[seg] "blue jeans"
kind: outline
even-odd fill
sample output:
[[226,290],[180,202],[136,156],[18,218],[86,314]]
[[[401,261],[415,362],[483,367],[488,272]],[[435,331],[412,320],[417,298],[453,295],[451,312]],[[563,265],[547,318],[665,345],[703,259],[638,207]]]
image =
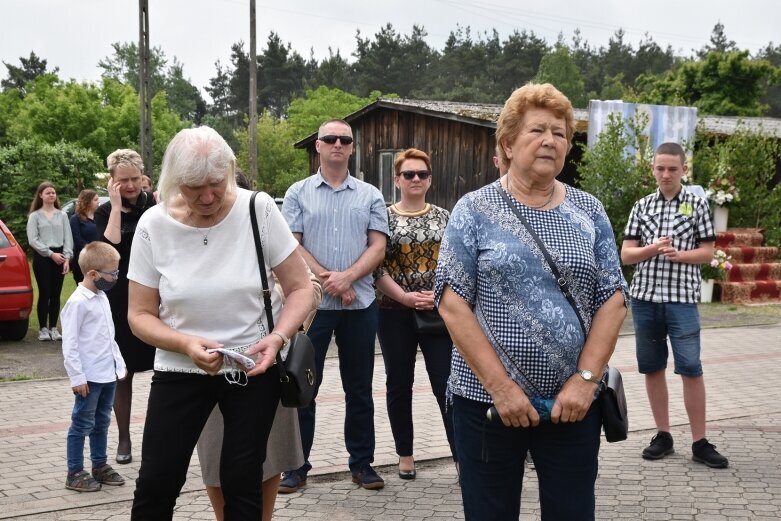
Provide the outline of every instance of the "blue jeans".
[[352,470],[373,462],[375,445],[374,410],[372,387],[374,364],[374,350],[378,319],[378,307],[376,301],[363,310],[319,310],[307,333],[314,346],[317,371],[315,394],[309,406],[298,410],[300,427],[305,464],[298,470],[306,474],[312,467],[308,459],[313,445],[315,428],[316,398],[322,381],[326,354],[333,334],[338,348],[340,374],[346,402],[345,409],[344,435],[346,448],[349,454],[348,464]]
[[515,521],[519,520],[525,455],[528,449],[531,453],[538,476],[542,521],[593,521],[595,517],[595,482],[597,477],[601,422],[601,410],[596,400],[583,421],[574,423],[540,423],[537,427],[525,428],[506,427],[500,422],[487,422],[485,414],[490,404],[453,396],[453,417],[455,440],[459,458],[461,491],[466,520]]
[[116,386],[116,381],[107,383],[88,382],[89,392],[85,398],[75,394],[75,401],[71,417],[72,422],[67,434],[67,466],[69,475],[81,471],[84,467],[84,449],[85,437],[89,436],[90,442],[90,457],[93,469],[103,466],[107,461],[107,437]]
[[453,439],[452,410],[446,407],[446,389],[450,371],[453,342],[447,334],[441,335],[419,334],[414,324],[413,309],[380,309],[379,316],[378,334],[385,366],[388,415],[395,443],[396,451],[399,456],[412,456],[414,434],[412,416],[412,401],[416,359],[419,344],[423,355],[432,390],[438,404],[453,457],[457,461]]
[[632,298],[632,311],[636,340],[636,352],[639,373],[648,374],[666,369],[668,357],[667,337],[669,336],[673,354],[675,373],[685,376],[697,377],[703,374],[700,356],[700,321],[697,305],[688,303],[655,303]]

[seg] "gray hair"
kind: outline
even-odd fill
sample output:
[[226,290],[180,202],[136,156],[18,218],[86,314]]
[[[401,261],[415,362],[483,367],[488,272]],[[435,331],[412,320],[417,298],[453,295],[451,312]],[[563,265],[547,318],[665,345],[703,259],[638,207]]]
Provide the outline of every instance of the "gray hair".
[[142,175],[144,171],[144,165],[141,156],[135,151],[131,149],[117,149],[108,156],[106,161],[109,174],[113,177],[114,174],[117,168],[124,166],[130,166],[136,168]]
[[158,184],[158,194],[161,201],[167,205],[178,194],[180,185],[200,185],[205,183],[209,180],[221,180],[227,177],[228,181],[228,192],[235,192],[237,188],[235,177],[235,155],[225,140],[212,128],[205,126],[195,128],[185,129],[176,134],[167,147],[163,159],[161,174]]

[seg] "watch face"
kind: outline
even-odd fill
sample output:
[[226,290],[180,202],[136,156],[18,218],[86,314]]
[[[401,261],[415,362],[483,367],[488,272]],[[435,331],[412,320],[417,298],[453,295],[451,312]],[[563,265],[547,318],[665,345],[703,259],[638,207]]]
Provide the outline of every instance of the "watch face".
[[592,372],[588,370],[582,370],[581,372],[581,376],[586,380],[591,380],[593,376]]

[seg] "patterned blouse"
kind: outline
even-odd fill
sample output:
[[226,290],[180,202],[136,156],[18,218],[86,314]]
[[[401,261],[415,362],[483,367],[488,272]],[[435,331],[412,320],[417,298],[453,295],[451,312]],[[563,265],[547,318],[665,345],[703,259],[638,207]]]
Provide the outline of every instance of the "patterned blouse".
[[[497,191],[503,189],[498,181],[463,197],[455,207],[445,233],[436,274],[436,302],[440,301],[444,288],[448,286],[471,306],[482,329],[511,377],[530,396],[553,398],[576,369],[585,338],[577,316],[558,286],[535,242]],[[594,314],[617,291],[621,291],[626,302],[627,286],[622,273],[612,228],[602,205],[595,197],[567,185],[565,200],[556,208],[546,211],[533,210],[513,200],[543,242],[569,284],[589,331]],[[488,403],[493,401],[457,350],[453,350],[449,394]]]
[[[413,214],[402,212],[393,205],[388,208],[388,216],[390,233],[386,249],[385,260],[375,272],[376,280],[388,274],[405,291],[434,290],[435,271],[441,243],[450,213],[446,210],[428,203],[423,211]],[[377,291],[378,304],[382,308],[408,309],[400,303]]]

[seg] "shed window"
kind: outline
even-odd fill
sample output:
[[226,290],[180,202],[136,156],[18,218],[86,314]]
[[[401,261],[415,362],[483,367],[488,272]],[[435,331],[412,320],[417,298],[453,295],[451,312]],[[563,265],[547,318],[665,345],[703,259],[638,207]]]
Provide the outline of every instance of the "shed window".
[[378,159],[379,168],[378,185],[384,197],[386,203],[391,204],[399,200],[399,193],[394,184],[394,176],[395,174],[393,166],[395,155],[402,150],[386,150],[378,152],[379,158]]

